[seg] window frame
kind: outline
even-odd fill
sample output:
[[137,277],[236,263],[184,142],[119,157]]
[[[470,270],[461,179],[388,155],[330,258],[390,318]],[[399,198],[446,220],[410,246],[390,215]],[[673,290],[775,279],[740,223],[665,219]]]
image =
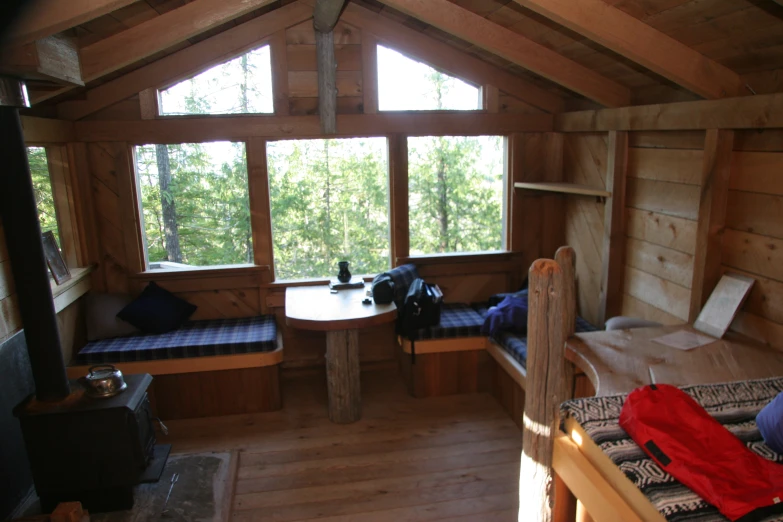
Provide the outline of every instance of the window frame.
[[[133,239],[126,239],[126,245],[132,245],[129,258],[138,259],[138,266],[129,268],[135,279],[142,278],[149,276],[157,280],[165,280],[167,275],[171,275],[175,278],[180,277],[184,274],[201,273],[210,273],[230,275],[234,273],[243,274],[249,269],[263,268],[267,264],[259,262],[261,246],[256,233],[259,228],[255,224],[258,212],[262,210],[254,206],[253,177],[251,173],[250,144],[253,138],[247,139],[228,138],[223,140],[214,140],[235,143],[242,143],[245,147],[245,157],[248,180],[248,208],[250,215],[249,221],[252,247],[253,263],[241,263],[226,265],[191,266],[187,267],[163,269],[151,269],[148,257],[147,242],[144,227],[144,220],[141,196],[141,186],[137,166],[136,147],[148,145],[174,145],[190,143],[196,144],[211,143],[210,141],[184,141],[166,140],[162,143],[132,142],[127,142],[128,160],[128,166],[130,177],[129,198],[125,201],[120,201],[121,210],[133,216]],[[217,115],[206,115],[212,117]]]
[[[400,136],[404,144],[403,150],[397,152],[405,156],[401,161],[405,166],[406,200],[406,222],[405,227],[407,234],[406,250],[395,255],[397,259],[424,260],[428,259],[463,258],[473,256],[490,256],[496,254],[506,254],[512,252],[509,238],[510,226],[509,221],[511,217],[511,199],[513,192],[513,178],[511,170],[511,136],[504,134],[489,135],[483,134],[418,135],[406,134]],[[502,164],[503,172],[501,202],[501,214],[502,218],[501,231],[501,246],[499,250],[460,252],[450,252],[410,255],[410,222],[408,212],[410,201],[410,182],[409,159],[408,139],[423,137],[480,137],[482,136],[499,137],[503,139]]]
[[[287,115],[287,110],[282,110],[278,103],[281,81],[287,82],[287,78],[281,79],[275,74],[276,64],[280,59],[279,54],[287,52],[285,41],[271,35],[260,39],[242,50],[205,62],[199,61],[197,67],[185,73],[176,76],[157,86],[143,90],[139,93],[141,114],[142,119],[178,119],[201,118],[239,117],[266,117]],[[195,114],[161,114],[161,92],[177,84],[193,78],[215,67],[228,62],[265,46],[270,48],[270,66],[273,107],[272,112],[266,113]],[[278,49],[282,44],[282,50]]]

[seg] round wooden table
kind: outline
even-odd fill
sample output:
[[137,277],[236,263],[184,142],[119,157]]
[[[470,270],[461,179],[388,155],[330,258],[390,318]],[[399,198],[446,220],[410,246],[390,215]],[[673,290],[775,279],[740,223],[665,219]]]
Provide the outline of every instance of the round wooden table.
[[328,285],[290,287],[286,289],[286,324],[296,328],[326,332],[326,366],[329,402],[329,416],[331,421],[337,423],[350,423],[359,420],[361,416],[361,400],[358,331],[360,329],[394,321],[398,315],[395,304],[376,305],[373,301],[368,305],[362,303],[369,285],[365,284],[365,288],[341,290],[336,293],[331,293]]

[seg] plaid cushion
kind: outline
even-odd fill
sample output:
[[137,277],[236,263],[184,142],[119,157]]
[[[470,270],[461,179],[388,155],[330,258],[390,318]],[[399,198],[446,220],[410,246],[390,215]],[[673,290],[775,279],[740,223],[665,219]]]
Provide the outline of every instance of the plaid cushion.
[[449,338],[481,336],[481,330],[484,320],[472,307],[466,304],[447,304],[443,303],[441,311],[441,320],[438,326],[420,329],[415,331],[410,340],[442,339]]
[[398,310],[402,310],[407,293],[411,284],[419,277],[415,265],[411,264],[405,264],[386,272],[391,278],[394,283],[394,301]]
[[[499,345],[526,369],[527,349],[527,343],[526,338],[512,332],[501,332],[492,339]],[[575,332],[588,332],[597,331],[597,328],[582,318],[577,316],[575,324]]]
[[88,343],[78,354],[75,361],[83,363],[122,362],[212,356],[274,351],[277,347],[277,330],[274,314],[248,318],[209,320],[187,322],[181,327],[173,331],[162,334],[139,335],[100,340]]

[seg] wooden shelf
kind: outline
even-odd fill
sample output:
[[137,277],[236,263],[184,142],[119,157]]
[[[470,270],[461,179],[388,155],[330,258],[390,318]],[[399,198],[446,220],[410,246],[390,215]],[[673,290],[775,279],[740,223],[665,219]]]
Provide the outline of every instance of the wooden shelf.
[[90,290],[90,281],[89,276],[95,267],[89,265],[88,267],[71,269],[71,278],[60,285],[56,284],[53,279],[50,282],[55,308],[55,312],[58,313]]
[[513,185],[518,188],[548,192],[582,195],[600,197],[604,198],[611,197],[611,193],[602,189],[598,189],[584,185],[568,183],[548,182],[538,182],[534,183],[522,182],[517,182]]

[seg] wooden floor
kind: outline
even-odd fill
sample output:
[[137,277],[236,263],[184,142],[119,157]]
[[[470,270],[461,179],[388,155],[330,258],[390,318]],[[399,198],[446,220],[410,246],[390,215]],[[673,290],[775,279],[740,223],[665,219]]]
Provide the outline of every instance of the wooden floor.
[[521,432],[489,394],[478,394],[419,399],[409,397],[397,372],[385,370],[362,373],[363,420],[349,425],[334,425],[327,419],[325,379],[319,373],[283,380],[283,411],[250,415],[174,421],[168,423],[175,452],[239,450],[239,459],[232,520],[244,522],[257,521],[428,521],[432,520],[487,521],[516,521],[517,513]]

